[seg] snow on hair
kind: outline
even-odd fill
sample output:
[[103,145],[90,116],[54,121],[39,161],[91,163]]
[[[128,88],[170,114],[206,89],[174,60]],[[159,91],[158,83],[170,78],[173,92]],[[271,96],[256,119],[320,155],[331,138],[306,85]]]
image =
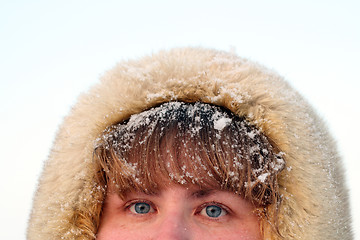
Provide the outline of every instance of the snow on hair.
[[155,192],[165,180],[179,184],[192,184],[204,188],[213,188],[232,191],[251,201],[258,206],[265,206],[279,202],[279,197],[277,191],[277,173],[283,169],[285,164],[281,153],[276,153],[276,150],[262,132],[243,118],[237,116],[223,108],[203,103],[169,102],[138,114],[133,115],[129,120],[109,127],[97,141],[95,150],[95,154],[102,170],[102,180],[105,185],[110,184],[117,186],[120,196],[129,191],[142,191],[148,193]]

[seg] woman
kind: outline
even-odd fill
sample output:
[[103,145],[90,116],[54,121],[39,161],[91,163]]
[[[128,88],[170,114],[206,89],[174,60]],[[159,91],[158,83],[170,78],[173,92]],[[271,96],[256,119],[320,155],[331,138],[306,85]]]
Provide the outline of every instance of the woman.
[[81,98],[61,127],[40,181],[28,229],[28,239],[281,239],[352,239],[347,194],[342,178],[343,174],[339,157],[332,139],[322,122],[307,103],[276,74],[258,65],[230,54],[211,50],[189,48],[172,50],[139,60],[121,63],[103,77],[102,82]]

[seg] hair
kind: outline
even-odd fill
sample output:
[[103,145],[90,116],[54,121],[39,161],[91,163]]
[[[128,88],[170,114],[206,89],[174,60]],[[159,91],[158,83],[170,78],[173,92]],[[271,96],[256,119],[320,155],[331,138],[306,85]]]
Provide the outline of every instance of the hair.
[[132,116],[128,120],[108,127],[98,140],[94,152],[94,156],[98,165],[98,184],[106,189],[109,185],[114,186],[121,198],[129,191],[140,191],[146,193],[156,192],[166,180],[179,185],[191,184],[205,189],[207,188],[225,190],[233,192],[253,203],[265,222],[270,224],[277,229],[276,219],[278,206],[281,200],[278,191],[277,175],[284,167],[285,163],[276,146],[258,129],[243,117],[239,117],[224,108],[203,103],[169,102]]

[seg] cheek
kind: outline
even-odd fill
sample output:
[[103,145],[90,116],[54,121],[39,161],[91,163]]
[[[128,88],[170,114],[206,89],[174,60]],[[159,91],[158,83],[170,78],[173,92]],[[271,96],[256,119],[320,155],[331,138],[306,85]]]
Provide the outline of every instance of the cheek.
[[194,232],[194,239],[219,240],[240,240],[238,239],[245,240],[262,240],[262,238],[259,219],[256,217],[252,217],[250,218],[228,222],[221,226],[203,227],[196,226],[193,228]]
[[193,239],[199,239],[199,240],[203,239],[212,240],[240,240],[238,239],[245,240],[262,240],[261,235],[258,228],[257,231],[252,231],[251,229],[245,228],[243,229],[224,229],[211,231],[211,233],[207,232],[199,232],[198,234],[194,234],[195,238]]
[[96,240],[138,240],[155,239],[151,237],[155,234],[154,230],[156,229],[151,222],[142,221],[138,221],[133,218],[129,218],[124,212],[115,207],[119,204],[114,204],[111,201],[110,204],[106,205],[101,218]]
[[[207,226],[201,225],[195,222],[191,222],[187,224],[187,231],[179,231],[178,237],[185,237],[196,240],[222,240],[261,240],[260,227],[257,219],[253,218],[246,221],[227,223],[226,225],[216,226]],[[162,227],[155,224],[148,223],[142,224],[136,223],[128,224],[130,223],[117,218],[103,218],[97,236],[97,240],[121,240],[125,239],[130,240],[136,240],[157,239],[161,234],[161,239],[168,239],[159,232],[172,237],[175,233],[166,233],[166,229],[160,230],[167,224],[163,224]]]
[[97,235],[97,240],[110,240],[127,239],[131,240],[136,238],[131,238],[132,235],[128,228],[126,222],[124,222],[122,217],[118,215],[118,210],[111,205],[113,204],[109,204],[104,207],[104,209],[103,213],[101,217],[100,224]]
[[237,226],[232,226],[232,230],[237,234],[237,238],[230,238],[233,239],[254,240],[261,240],[262,236],[260,228],[260,222],[258,217],[253,215],[246,220],[247,221],[243,221]]
[[136,225],[131,225],[126,223],[115,221],[111,221],[110,219],[107,221],[105,221],[101,223],[97,236],[96,240],[123,240],[125,239],[130,240],[151,239],[152,233],[151,234],[152,229],[145,225],[140,226]]
[[224,239],[233,240],[241,239],[242,240],[258,240],[262,239],[261,237],[260,228],[258,224],[254,224],[246,223],[246,224],[236,227],[234,227],[225,233],[224,232],[224,237],[226,234],[226,238],[225,236]]

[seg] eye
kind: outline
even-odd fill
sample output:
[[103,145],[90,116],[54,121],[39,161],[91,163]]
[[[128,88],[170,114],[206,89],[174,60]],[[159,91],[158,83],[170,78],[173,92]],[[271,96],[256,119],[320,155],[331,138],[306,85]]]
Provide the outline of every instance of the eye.
[[221,207],[216,205],[207,205],[209,206],[205,206],[201,211],[200,214],[211,218],[217,218],[223,216],[227,214],[227,211]]
[[149,213],[154,212],[153,206],[152,208],[151,205],[145,202],[137,202],[132,204],[131,204],[129,208],[130,211],[135,214],[145,214]]

